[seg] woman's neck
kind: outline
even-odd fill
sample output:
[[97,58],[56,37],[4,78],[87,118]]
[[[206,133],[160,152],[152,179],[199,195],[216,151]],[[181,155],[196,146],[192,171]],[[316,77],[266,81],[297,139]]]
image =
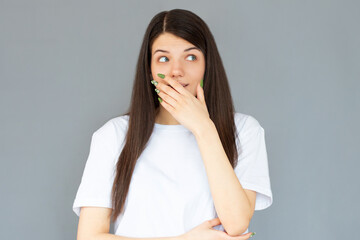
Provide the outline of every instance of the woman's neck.
[[159,106],[156,110],[155,124],[156,123],[164,125],[180,125],[180,124],[165,108],[161,106]]

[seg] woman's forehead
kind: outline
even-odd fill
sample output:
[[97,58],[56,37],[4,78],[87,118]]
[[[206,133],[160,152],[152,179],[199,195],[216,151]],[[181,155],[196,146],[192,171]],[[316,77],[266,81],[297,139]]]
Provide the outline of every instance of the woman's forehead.
[[181,38],[169,33],[164,33],[157,37],[153,43],[152,48],[153,53],[157,50],[162,50],[162,52],[180,51],[184,51],[184,50],[195,46],[182,38]]

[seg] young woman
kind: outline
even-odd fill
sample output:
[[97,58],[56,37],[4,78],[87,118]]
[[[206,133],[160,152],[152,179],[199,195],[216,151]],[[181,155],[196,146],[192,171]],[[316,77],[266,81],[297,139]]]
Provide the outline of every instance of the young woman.
[[[79,217],[78,240],[89,240],[167,239],[202,240],[229,239],[248,239],[252,234],[248,229],[254,210],[263,210],[272,204],[272,193],[270,185],[264,130],[256,119],[250,115],[234,111],[228,80],[212,34],[203,20],[190,11],[178,9],[158,13],[151,21],[144,36],[137,65],[130,107],[127,113],[109,120],[92,135],[90,150],[81,181],[73,206],[74,211]],[[111,220],[115,223],[115,235],[109,233]]]

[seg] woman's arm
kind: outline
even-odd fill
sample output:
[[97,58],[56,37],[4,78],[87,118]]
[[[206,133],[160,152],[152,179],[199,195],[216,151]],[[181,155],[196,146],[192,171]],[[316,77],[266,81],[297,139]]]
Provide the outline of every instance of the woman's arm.
[[206,170],[214,204],[220,220],[224,228],[229,235],[239,235],[246,231],[249,225],[253,212],[253,205],[251,202],[255,202],[255,192],[247,191],[251,196],[249,198],[240,183],[228,159],[225,151],[222,145],[221,141],[214,123],[209,118],[209,121],[203,124],[202,128],[197,130],[194,134],[197,141]]
[[155,238],[133,238],[120,236],[109,233],[110,228],[110,224],[112,209],[103,207],[81,207],[78,227],[77,240],[153,240],[157,239],[168,240],[181,240],[182,236],[169,237]]

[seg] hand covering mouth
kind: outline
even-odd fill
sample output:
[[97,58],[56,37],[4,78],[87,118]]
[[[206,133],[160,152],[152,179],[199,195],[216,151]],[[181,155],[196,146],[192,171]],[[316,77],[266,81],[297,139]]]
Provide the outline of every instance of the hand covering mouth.
[[[179,83],[184,87],[185,87],[189,85],[190,84],[185,84]],[[168,86],[172,87],[172,86],[168,84]]]

